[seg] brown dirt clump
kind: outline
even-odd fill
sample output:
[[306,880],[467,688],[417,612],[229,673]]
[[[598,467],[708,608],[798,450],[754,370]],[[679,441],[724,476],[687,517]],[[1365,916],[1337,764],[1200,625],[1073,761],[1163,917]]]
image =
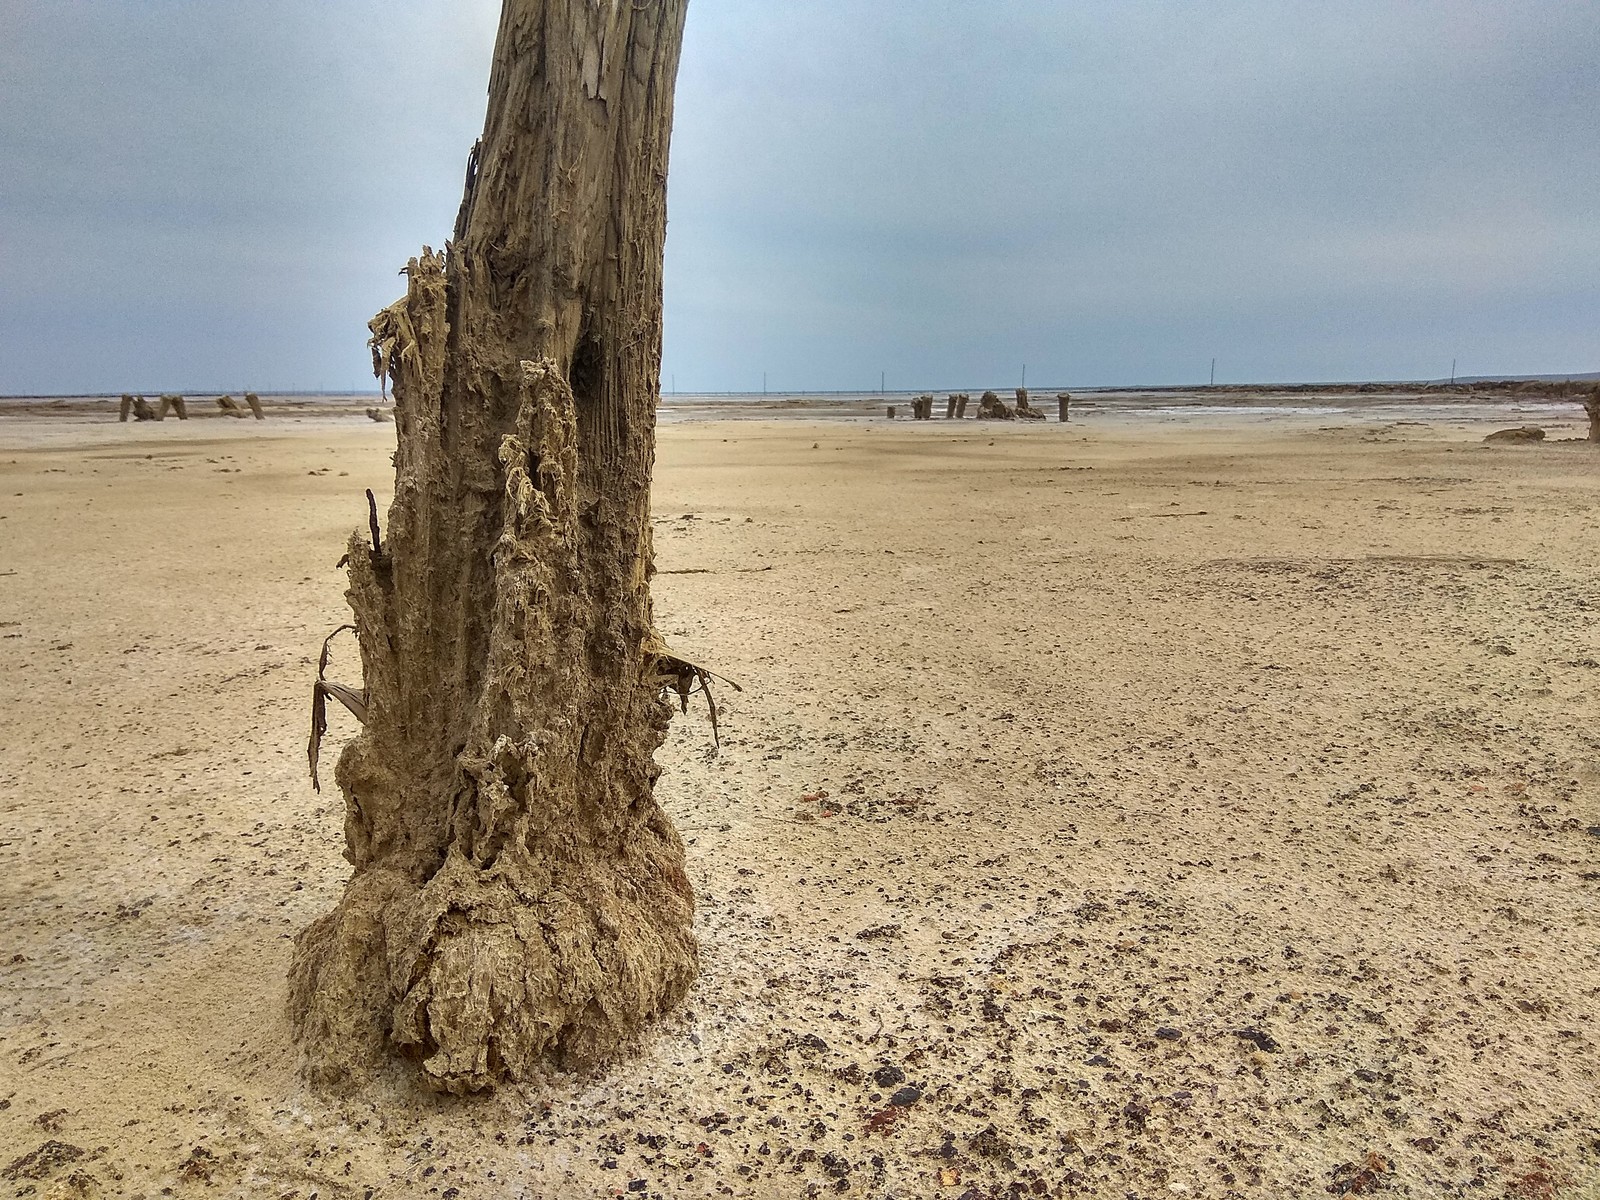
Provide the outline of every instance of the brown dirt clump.
[[1543,442],[1546,436],[1544,430],[1540,426],[1524,425],[1525,426],[1495,431],[1485,436],[1482,441],[1492,444],[1529,444]]

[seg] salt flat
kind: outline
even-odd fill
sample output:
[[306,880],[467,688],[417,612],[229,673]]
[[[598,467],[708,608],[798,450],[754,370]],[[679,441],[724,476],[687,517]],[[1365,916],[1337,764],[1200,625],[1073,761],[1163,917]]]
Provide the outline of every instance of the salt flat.
[[[339,797],[311,792],[305,766],[308,703],[320,639],[347,618],[336,560],[365,515],[364,487],[387,493],[394,426],[357,419],[131,425],[23,414],[0,419],[0,956],[0,1165],[19,1194],[351,1196],[1246,1195],[1582,1196],[1597,1184],[1600,1112],[1600,560],[1593,549],[1600,453],[1580,445],[1485,448],[1483,414],[1430,411],[1408,424],[1390,410],[1124,418],[1030,425],[831,419],[672,420],[661,428],[656,476],[656,622],[674,648],[744,685],[720,690],[721,753],[701,709],[676,719],[658,792],[688,843],[704,969],[688,1004],[611,1072],[463,1101],[417,1093],[401,1075],[359,1099],[321,1099],[300,1085],[282,1008],[292,934],[334,904],[345,878]],[[1549,427],[1579,437],[1574,405]],[[329,677],[356,681],[350,652]]]

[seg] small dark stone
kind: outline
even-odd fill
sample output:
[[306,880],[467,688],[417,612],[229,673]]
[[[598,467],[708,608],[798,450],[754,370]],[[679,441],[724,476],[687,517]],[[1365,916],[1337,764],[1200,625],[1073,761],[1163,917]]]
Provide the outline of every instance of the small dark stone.
[[1123,1114],[1127,1121],[1128,1127],[1136,1133],[1144,1132],[1145,1124],[1150,1112],[1149,1107],[1134,1100],[1123,1107]]
[[1363,1082],[1370,1083],[1376,1083],[1381,1081],[1382,1077],[1379,1073],[1365,1068],[1359,1068],[1354,1071],[1355,1078]]
[[969,1150],[981,1156],[991,1158],[1003,1158],[1011,1153],[1010,1143],[1001,1135],[995,1126],[991,1124],[968,1139]]
[[1086,1060],[1086,1065],[1100,1067],[1107,1067],[1111,1066],[1110,1060],[1105,1056],[1101,1054],[1095,1054]]
[[858,940],[878,940],[897,937],[901,935],[901,925],[897,923],[886,923],[860,930],[855,935]]
[[1168,1026],[1158,1027],[1155,1033],[1156,1038],[1160,1040],[1171,1041],[1180,1041],[1183,1037],[1183,1033],[1177,1028]]
[[1242,1028],[1234,1031],[1237,1036],[1252,1043],[1260,1050],[1269,1053],[1277,1053],[1280,1049],[1280,1045],[1268,1034],[1258,1029],[1252,1028]]
[[872,1074],[872,1078],[877,1085],[884,1088],[890,1088],[905,1081],[905,1074],[900,1067],[890,1064],[884,1064],[876,1069]]
[[828,1044],[821,1038],[814,1034],[807,1034],[799,1038],[797,1045],[803,1049],[816,1052],[828,1050]]
[[890,1097],[889,1104],[894,1107],[907,1108],[917,1102],[923,1095],[922,1090],[913,1084],[899,1089]]
[[628,1192],[642,1192],[646,1190],[647,1186],[647,1181],[641,1178],[630,1180],[627,1185]]

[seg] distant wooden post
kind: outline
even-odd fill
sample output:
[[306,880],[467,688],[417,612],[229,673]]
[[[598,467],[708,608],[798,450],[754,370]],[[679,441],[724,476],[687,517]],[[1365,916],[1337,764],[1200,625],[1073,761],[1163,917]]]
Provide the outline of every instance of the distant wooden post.
[[956,413],[956,419],[965,419],[967,406],[970,398],[968,394],[958,394],[957,398]]
[[218,398],[217,403],[218,407],[225,413],[240,419],[245,418],[245,412],[233,398],[227,395]]
[[1058,423],[1067,423],[1069,420],[1069,412],[1071,397],[1069,393],[1062,392],[1057,395],[1058,407]]
[[119,413],[119,422],[127,422],[134,405],[134,399],[132,395],[124,393],[121,397],[121,401]]
[[264,415],[258,395],[252,391],[245,393],[245,401],[254,417],[257,421],[264,420]]
[[896,406],[892,405],[887,405],[887,418],[893,420],[896,415]]
[[160,398],[159,416],[155,419],[162,420],[169,411],[176,413],[179,420],[187,420],[187,414],[184,396],[173,394],[163,394]]

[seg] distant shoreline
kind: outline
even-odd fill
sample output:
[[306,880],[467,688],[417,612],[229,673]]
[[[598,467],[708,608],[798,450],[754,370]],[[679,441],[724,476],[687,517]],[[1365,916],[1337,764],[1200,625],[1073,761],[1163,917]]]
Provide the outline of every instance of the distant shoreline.
[[[1600,372],[1568,374],[1462,377],[1456,379],[1320,382],[1129,385],[1039,385],[1027,389],[1032,397],[1050,399],[1062,391],[1077,396],[1191,395],[1196,397],[1306,395],[1360,395],[1397,396],[1449,394],[1474,395],[1502,392],[1558,397],[1600,382]],[[984,388],[967,385],[959,387],[863,390],[805,389],[782,391],[669,391],[661,393],[661,404],[720,402],[819,403],[861,401],[895,402],[929,393],[940,399],[954,392],[980,396]],[[388,396],[377,391],[256,390],[261,399],[293,402],[384,403]],[[0,406],[35,404],[53,406],[102,402],[119,403],[122,393],[0,394]],[[203,401],[242,393],[211,389],[192,389],[176,393]],[[1003,397],[1011,397],[1016,385],[992,388]],[[163,393],[149,389],[141,394],[151,398]]]

